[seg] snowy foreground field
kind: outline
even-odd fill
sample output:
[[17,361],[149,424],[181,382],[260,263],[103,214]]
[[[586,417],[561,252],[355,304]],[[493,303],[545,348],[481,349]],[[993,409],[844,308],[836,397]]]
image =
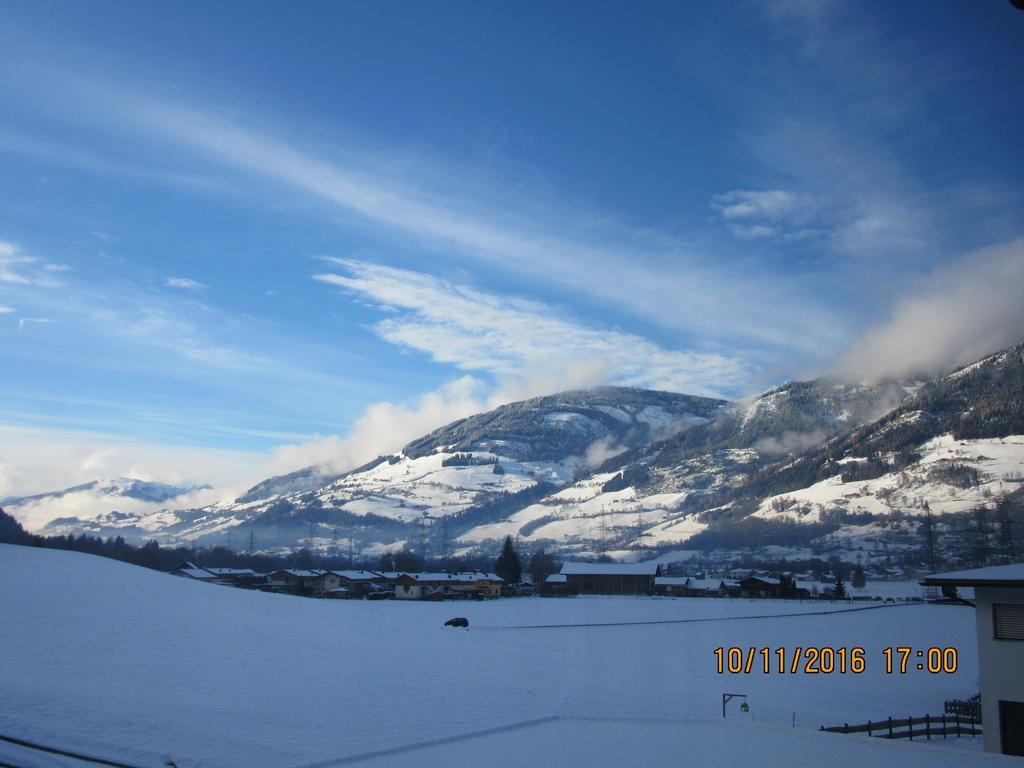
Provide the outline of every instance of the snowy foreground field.
[[[980,739],[905,743],[816,732],[817,726],[941,712],[944,698],[969,696],[978,686],[973,613],[969,608],[905,603],[822,616],[810,612],[849,609],[849,604],[654,598],[526,599],[463,603],[322,601],[212,586],[80,554],[0,545],[0,733],[153,768],[172,758],[180,768],[195,766],[291,768],[314,765],[421,766],[471,765],[704,766],[795,766],[828,761],[829,767],[1019,765],[1019,760],[980,753]],[[713,649],[720,646],[864,646],[868,671],[862,675],[717,674]],[[960,665],[955,675],[885,674],[883,646],[957,647]],[[23,766],[85,765],[76,761],[38,755],[0,743],[0,762]],[[733,700],[727,721],[721,718],[721,693],[747,693],[751,711],[745,716]],[[469,631],[441,626],[452,615],[470,618]]]

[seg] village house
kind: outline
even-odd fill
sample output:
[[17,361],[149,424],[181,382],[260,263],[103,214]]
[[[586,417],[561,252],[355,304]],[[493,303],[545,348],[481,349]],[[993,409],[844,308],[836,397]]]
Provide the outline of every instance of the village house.
[[541,585],[540,590],[541,596],[563,596],[567,595],[567,577],[563,574],[559,573],[549,575]]
[[215,583],[232,586],[243,587],[252,587],[265,580],[265,575],[257,572],[251,569],[243,569],[222,567],[218,568],[212,567],[205,569],[215,576]]
[[942,587],[943,592],[953,596],[957,587],[970,587],[974,589],[977,644],[979,658],[982,720],[984,724],[984,751],[1024,756],[1024,562],[929,576],[920,583],[924,586]]
[[410,600],[437,599],[437,596],[444,597],[444,586],[454,584],[453,575],[444,573],[401,573],[394,582],[395,599]]
[[688,596],[687,585],[690,579],[685,576],[660,576],[655,578],[655,594],[666,596]]
[[184,561],[170,571],[171,575],[214,583],[217,579],[216,575],[207,569],[200,568],[191,562]]
[[782,589],[782,582],[780,579],[766,576],[748,576],[739,580],[739,592],[741,597],[754,598],[764,598],[779,597]]
[[329,593],[334,597],[360,597],[370,592],[373,584],[387,582],[380,573],[363,570],[343,570],[341,571],[326,571],[317,576],[313,583],[313,593],[317,595],[325,595]]
[[563,564],[560,573],[566,577],[566,589],[569,594],[617,594],[650,595],[654,594],[655,580],[661,573],[661,566],[653,562],[629,563],[590,563],[568,562]]
[[461,572],[455,575],[461,579],[463,586],[454,588],[457,590],[466,591],[475,596],[486,598],[501,597],[504,581],[495,574],[479,571],[477,572]]
[[462,572],[453,574],[443,573],[402,573],[394,581],[394,592],[397,599],[415,600],[424,599],[492,598],[500,596],[503,580],[496,575],[483,572]]
[[655,578],[655,594],[670,596],[699,597],[724,596],[728,585],[721,579],[691,577],[687,576],[675,577],[670,576],[666,577],[660,576]]
[[279,569],[268,574],[265,589],[274,592],[283,592],[297,594],[313,592],[317,578],[321,575],[322,571],[318,570],[292,569]]

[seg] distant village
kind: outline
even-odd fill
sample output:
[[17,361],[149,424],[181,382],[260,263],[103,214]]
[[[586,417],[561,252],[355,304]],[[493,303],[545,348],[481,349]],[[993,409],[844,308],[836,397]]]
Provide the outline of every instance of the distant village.
[[[774,575],[743,569],[731,572],[729,579],[704,575],[686,576],[663,575],[662,566],[656,563],[603,563],[565,562],[560,570],[537,584],[527,581],[509,583],[494,573],[482,571],[430,572],[301,569],[291,568],[262,573],[246,568],[202,568],[186,560],[169,572],[173,575],[209,583],[263,591],[330,599],[407,600],[437,601],[531,596],[568,597],[579,595],[609,595],[687,597],[734,597],[741,598],[882,600],[882,596],[865,594],[850,597],[842,580],[820,585],[801,580],[799,575]],[[920,602],[922,596],[900,598]]]

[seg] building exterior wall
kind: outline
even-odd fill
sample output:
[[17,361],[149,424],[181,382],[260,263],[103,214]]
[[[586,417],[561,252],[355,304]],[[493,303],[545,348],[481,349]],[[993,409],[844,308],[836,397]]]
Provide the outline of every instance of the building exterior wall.
[[395,589],[395,595],[396,599],[408,599],[417,600],[422,598],[423,594],[423,587],[419,585],[410,585],[396,584]]
[[567,574],[567,591],[582,594],[653,594],[655,576],[624,574],[589,574],[583,575]]
[[1000,730],[1000,700],[1024,702],[1024,640],[995,640],[992,610],[993,603],[1024,604],[1024,588],[994,587],[976,587],[976,614],[981,685],[981,695],[984,742],[985,752],[1002,752],[1002,736]]

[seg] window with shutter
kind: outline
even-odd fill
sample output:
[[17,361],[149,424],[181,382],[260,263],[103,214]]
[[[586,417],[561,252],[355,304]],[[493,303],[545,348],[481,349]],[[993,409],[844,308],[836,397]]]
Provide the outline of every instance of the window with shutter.
[[993,607],[994,639],[1019,640],[1024,640],[1024,604],[1005,604],[995,603]]

